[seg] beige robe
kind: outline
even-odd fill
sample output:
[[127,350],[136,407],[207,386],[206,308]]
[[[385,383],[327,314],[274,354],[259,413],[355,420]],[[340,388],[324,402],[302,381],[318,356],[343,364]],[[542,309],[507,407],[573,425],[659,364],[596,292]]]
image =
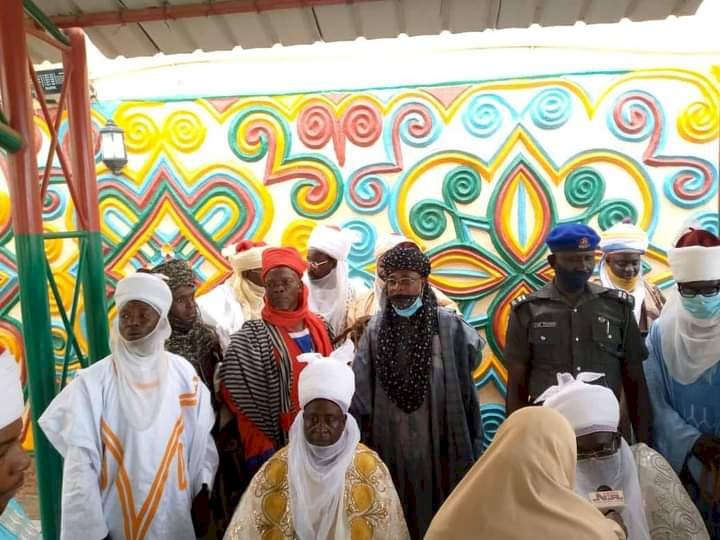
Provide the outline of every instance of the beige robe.
[[[359,443],[354,461],[346,473],[344,500],[346,523],[346,529],[350,532],[348,540],[379,540],[383,539],[406,540],[409,536],[402,508],[388,470],[376,453]],[[225,536],[225,540],[289,540],[295,538],[289,495],[288,473],[288,448],[286,447],[275,454],[257,473],[243,496]]]

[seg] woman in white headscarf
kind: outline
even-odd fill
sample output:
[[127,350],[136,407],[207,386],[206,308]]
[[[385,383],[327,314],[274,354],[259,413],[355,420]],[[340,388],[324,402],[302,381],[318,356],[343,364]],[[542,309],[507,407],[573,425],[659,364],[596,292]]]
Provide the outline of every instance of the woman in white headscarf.
[[53,401],[40,419],[40,425],[47,437],[64,459],[61,538],[71,540],[82,538],[131,538],[192,540],[207,527],[208,498],[217,466],[217,452],[210,433],[215,420],[209,393],[188,361],[163,349],[170,332],[168,316],[173,296],[165,281],[153,274],[138,273],[119,281],[114,295],[118,314],[113,323],[110,355],[80,373]]
[[349,341],[327,358],[315,353],[301,355],[300,359],[309,363],[299,377],[299,397],[302,410],[291,427],[288,446],[279,451],[258,471],[244,495],[225,536],[225,540],[259,540],[268,538],[294,540],[321,540],[382,539],[405,540],[409,538],[401,506],[389,473],[377,454],[361,444],[359,428],[353,417],[347,413],[355,388],[354,374],[348,363],[352,360],[353,348]]
[[612,289],[621,289],[632,295],[635,300],[634,313],[642,335],[646,336],[654,320],[658,318],[665,303],[665,298],[660,290],[644,278],[642,267],[642,255],[647,251],[649,243],[647,233],[639,227],[627,221],[623,221],[616,224],[602,233],[599,246],[603,253],[599,266],[599,278],[602,286]]

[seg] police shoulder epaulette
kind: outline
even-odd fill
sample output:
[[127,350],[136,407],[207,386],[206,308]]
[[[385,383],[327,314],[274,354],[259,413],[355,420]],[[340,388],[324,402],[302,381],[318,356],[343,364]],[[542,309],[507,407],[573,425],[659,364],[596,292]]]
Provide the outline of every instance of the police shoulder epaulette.
[[635,302],[634,296],[623,290],[619,289],[608,289],[607,294],[624,302],[634,306],[634,300]]
[[514,309],[520,305],[530,300],[530,296],[526,294],[522,294],[511,302],[511,309]]

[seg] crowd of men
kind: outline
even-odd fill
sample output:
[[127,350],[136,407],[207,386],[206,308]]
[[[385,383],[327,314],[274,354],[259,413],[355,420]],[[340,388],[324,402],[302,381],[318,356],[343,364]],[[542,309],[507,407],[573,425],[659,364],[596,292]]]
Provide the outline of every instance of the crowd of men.
[[[110,355],[77,375],[44,412],[39,426],[63,458],[61,539],[191,539],[196,538],[334,540],[361,539],[693,539],[720,538],[720,367],[720,237],[700,228],[685,228],[667,254],[676,284],[667,298],[644,278],[643,258],[649,239],[641,228],[623,221],[599,235],[585,224],[560,224],[546,238],[554,277],[543,289],[513,301],[504,354],[508,370],[507,419],[483,453],[483,426],[473,373],[480,364],[485,341],[463,319],[454,303],[430,285],[431,261],[416,244],[397,234],[377,242],[375,286],[367,290],[350,278],[347,261],[354,238],[347,230],[320,224],[310,236],[307,260],[296,250],[242,240],[227,254],[234,273],[221,285],[196,299],[198,281],[188,262],[174,258],[117,282]],[[0,413],[0,538],[32,538],[36,532],[13,499],[29,462],[19,445],[23,404],[16,361],[0,354],[0,388],[12,401]]]

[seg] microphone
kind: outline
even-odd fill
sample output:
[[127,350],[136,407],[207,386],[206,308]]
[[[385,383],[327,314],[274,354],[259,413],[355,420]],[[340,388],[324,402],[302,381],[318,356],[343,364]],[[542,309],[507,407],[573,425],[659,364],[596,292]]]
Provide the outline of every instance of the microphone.
[[624,508],[625,504],[624,492],[621,490],[614,490],[606,485],[600,485],[595,492],[590,492],[588,496],[591,503],[599,510],[604,513],[612,510],[619,511]]

